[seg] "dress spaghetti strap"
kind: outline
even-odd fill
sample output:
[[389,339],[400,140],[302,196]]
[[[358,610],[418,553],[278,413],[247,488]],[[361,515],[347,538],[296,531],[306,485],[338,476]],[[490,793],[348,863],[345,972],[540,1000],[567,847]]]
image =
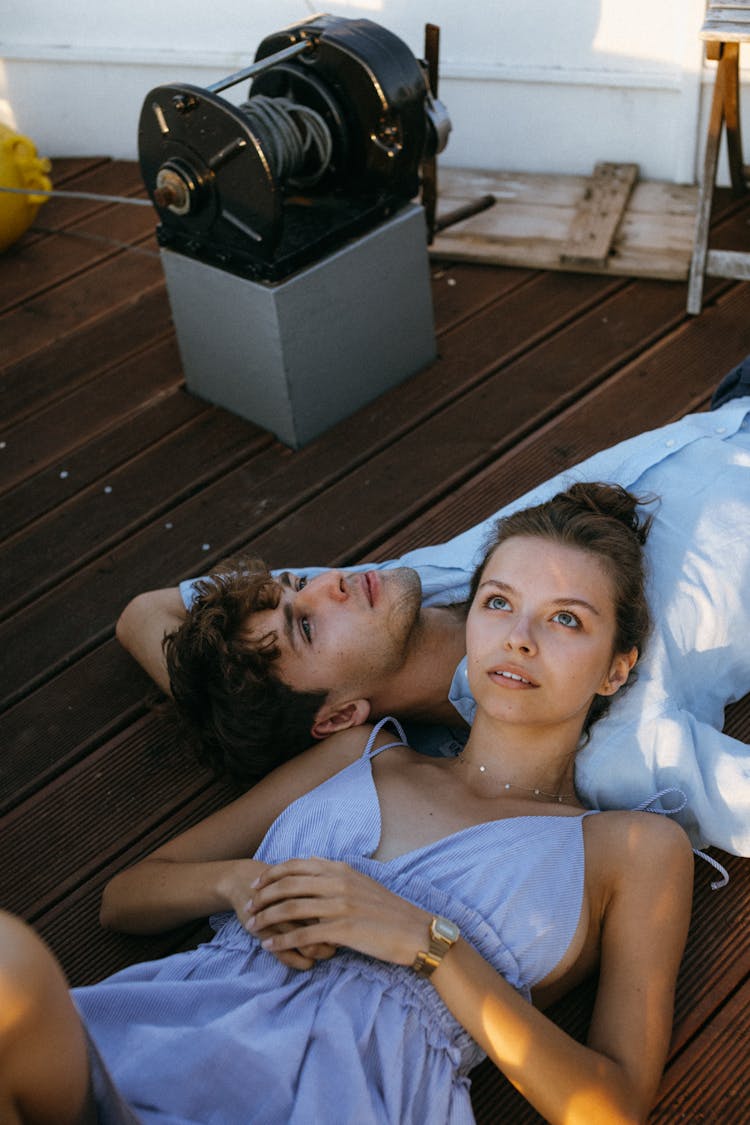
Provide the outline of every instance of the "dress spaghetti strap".
[[[362,754],[362,758],[373,757],[385,750],[398,746],[408,746],[406,735],[400,723],[393,717],[387,716],[377,722],[372,731],[368,739]],[[389,724],[394,728],[399,737],[399,740],[388,743],[373,750],[373,744],[380,731]]]
[[[653,796],[636,807],[633,811],[644,811],[669,816],[681,812],[688,804],[687,797],[682,789],[672,786],[659,791]],[[704,851],[697,848],[692,848],[695,856],[705,861],[717,871],[722,878],[712,881],[710,885],[712,890],[721,889],[729,883],[729,873],[722,864]],[[672,808],[666,809],[661,807],[661,798],[668,795],[674,795],[681,798],[681,803]]]

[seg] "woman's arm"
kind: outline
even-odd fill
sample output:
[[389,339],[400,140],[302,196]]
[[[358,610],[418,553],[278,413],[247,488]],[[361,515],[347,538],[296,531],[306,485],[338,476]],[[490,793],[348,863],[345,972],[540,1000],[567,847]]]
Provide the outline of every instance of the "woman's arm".
[[601,963],[596,1001],[586,1046],[578,1043],[504,985],[473,949],[462,943],[434,973],[434,985],[449,1008],[517,1088],[548,1122],[569,1125],[644,1123],[658,1090],[671,1036],[675,982],[687,934],[691,902],[693,859],[688,839],[678,826],[654,814],[627,815],[610,824],[598,816],[596,847],[587,850],[610,867],[609,892],[601,918]]
[[[689,842],[680,828],[653,814],[619,814],[611,819],[596,816],[596,846],[586,849],[594,867],[605,868],[594,924],[601,929],[601,975],[588,1043],[581,1045],[518,995],[467,941],[459,940],[430,978],[446,1005],[517,1088],[549,1122],[564,1125],[644,1122],[659,1084],[671,1034],[674,986],[687,932],[691,898],[693,860]],[[288,862],[265,870],[253,892],[253,924],[260,930],[278,924],[319,918],[307,931],[309,940],[348,946],[395,964],[411,965],[417,951],[426,947],[429,914],[342,864],[313,860]],[[265,946],[277,954],[301,941],[301,930],[293,930],[267,938]]]
[[155,933],[223,909],[235,910],[244,922],[244,908],[250,896],[250,884],[266,867],[251,858],[273,821],[289,804],[347,765],[361,753],[370,728],[361,727],[336,734],[276,769],[245,794],[164,845],[133,866],[117,874],[105,887],[99,920],[105,927],[135,933]]

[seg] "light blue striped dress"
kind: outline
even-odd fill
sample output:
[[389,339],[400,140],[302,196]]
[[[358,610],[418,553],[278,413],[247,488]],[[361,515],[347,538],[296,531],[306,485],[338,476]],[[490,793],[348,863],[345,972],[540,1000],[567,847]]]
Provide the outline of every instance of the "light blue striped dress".
[[[409,970],[344,950],[307,973],[286,969],[228,914],[214,920],[218,932],[210,943],[163,960],[134,966],[94,986],[74,991],[74,998],[100,1054],[138,1120],[151,1125],[387,1125],[473,1122],[467,1074],[485,1056],[447,1010],[432,986]],[[371,750],[372,737],[361,758],[292,804],[270,827],[256,858],[271,863],[302,855],[341,859],[418,905],[454,920],[464,936],[523,996],[557,964],[573,937],[580,916],[584,877],[583,816],[529,816],[478,824],[385,863],[371,859],[380,838],[380,812],[370,759],[390,747]]]

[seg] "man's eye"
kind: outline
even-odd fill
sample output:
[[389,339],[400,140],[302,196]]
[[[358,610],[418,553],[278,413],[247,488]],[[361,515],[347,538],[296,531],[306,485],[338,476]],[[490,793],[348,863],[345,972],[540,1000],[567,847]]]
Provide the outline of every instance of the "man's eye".
[[309,621],[305,616],[300,619],[300,628],[307,642],[310,643],[312,634],[311,627]]
[[506,598],[499,595],[496,595],[489,598],[486,603],[488,608],[494,610],[503,610],[510,608]]
[[562,625],[571,628],[576,628],[580,627],[580,620],[575,615],[568,611],[560,611],[554,615],[553,620]]

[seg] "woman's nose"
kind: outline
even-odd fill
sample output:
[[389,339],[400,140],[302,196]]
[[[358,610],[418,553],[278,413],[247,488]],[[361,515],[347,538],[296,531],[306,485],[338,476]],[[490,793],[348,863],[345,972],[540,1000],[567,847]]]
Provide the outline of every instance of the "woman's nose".
[[505,644],[506,648],[512,651],[521,651],[525,653],[530,653],[535,651],[536,647],[531,626],[527,619],[523,618],[518,618],[513,624],[513,626],[506,638]]

